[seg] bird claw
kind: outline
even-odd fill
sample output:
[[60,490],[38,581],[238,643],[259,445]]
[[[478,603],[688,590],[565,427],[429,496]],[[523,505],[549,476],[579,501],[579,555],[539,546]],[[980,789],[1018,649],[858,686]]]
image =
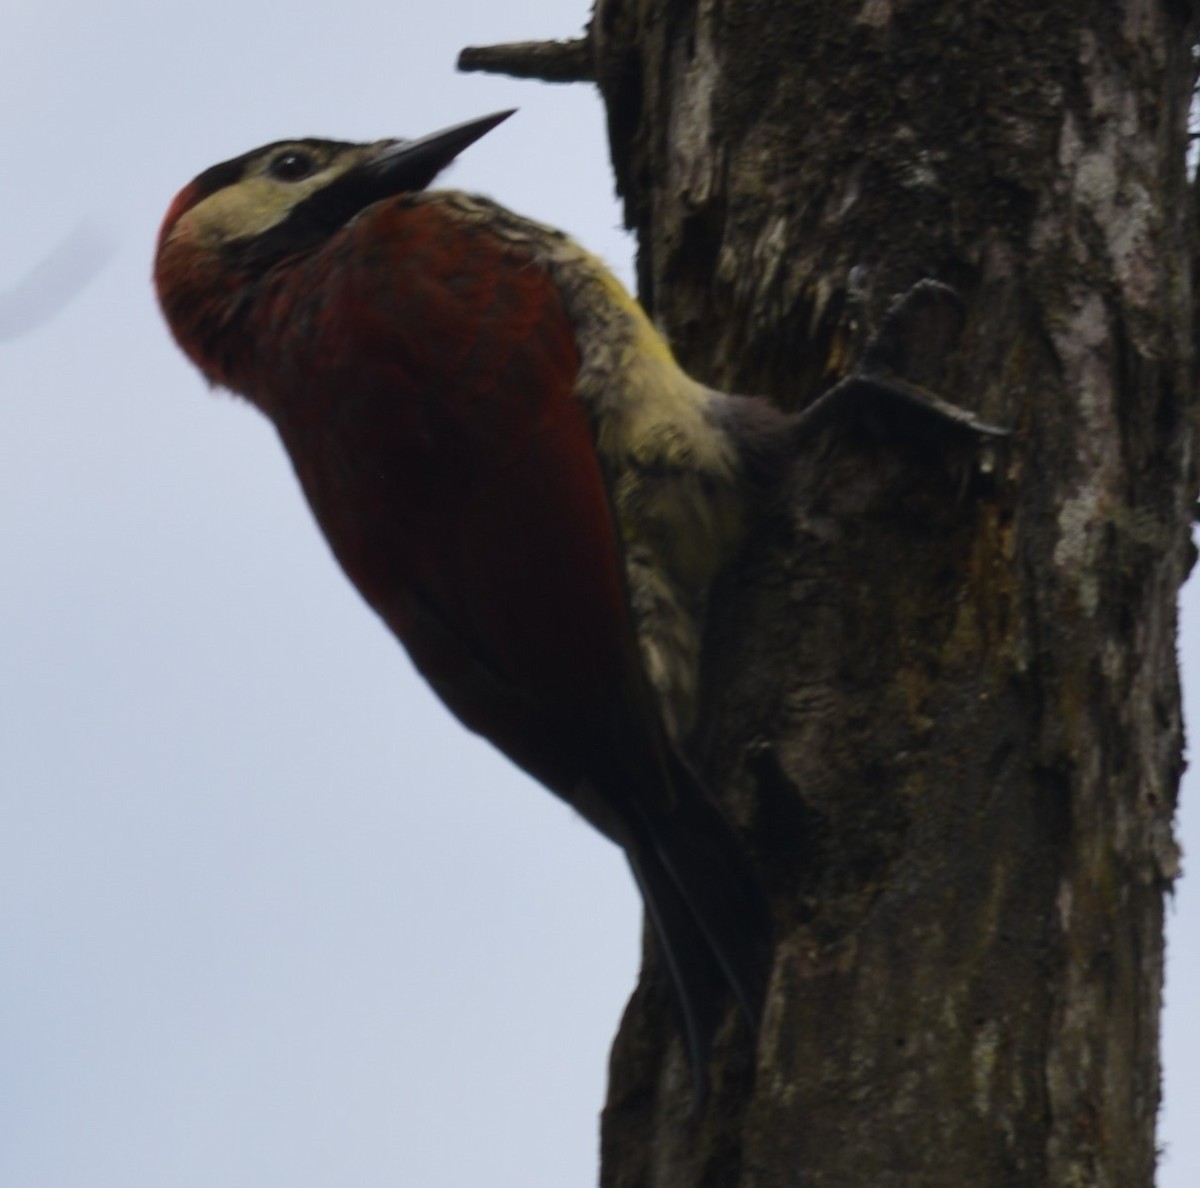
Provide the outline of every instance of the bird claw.
[[961,335],[966,319],[964,302],[951,286],[928,278],[916,283],[894,301],[866,346],[855,369],[798,416],[794,429],[799,441],[838,422],[881,422],[890,429],[899,421],[927,435],[977,439],[1003,439],[1011,433],[938,396],[927,384],[936,383],[945,359]]

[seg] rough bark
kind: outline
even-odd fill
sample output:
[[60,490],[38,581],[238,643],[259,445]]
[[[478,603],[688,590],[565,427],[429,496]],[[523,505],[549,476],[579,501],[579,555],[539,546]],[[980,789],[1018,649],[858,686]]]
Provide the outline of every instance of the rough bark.
[[611,1188],[722,1186],[1106,1185],[1135,1188],[1154,1182],[1163,896],[1177,870],[1171,822],[1183,760],[1175,645],[1177,591],[1188,569],[1196,438],[1190,219],[1184,155],[1196,20],[1189,5],[1159,1],[956,0],[599,0],[591,31],[619,183],[638,241],[641,294],[692,373],[713,384],[803,406],[847,368],[865,317],[922,275],[950,281],[967,300],[968,329],[938,384],[942,394],[1014,430],[1007,445],[976,458],[929,439],[902,418],[838,427],[799,457],[788,496],[713,601],[706,661],[710,695],[695,748],[710,779],[756,846],[776,904],[780,949],[758,1053],[731,1012],[706,1105],[696,1114],[663,979],[652,950],[614,1051],[600,1181]]

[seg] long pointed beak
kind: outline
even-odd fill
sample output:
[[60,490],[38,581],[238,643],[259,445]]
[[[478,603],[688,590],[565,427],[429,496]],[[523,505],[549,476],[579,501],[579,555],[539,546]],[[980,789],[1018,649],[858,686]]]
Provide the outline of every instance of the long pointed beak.
[[514,113],[515,108],[464,122],[413,140],[391,142],[365,166],[393,192],[420,190],[424,188],[464,150]]

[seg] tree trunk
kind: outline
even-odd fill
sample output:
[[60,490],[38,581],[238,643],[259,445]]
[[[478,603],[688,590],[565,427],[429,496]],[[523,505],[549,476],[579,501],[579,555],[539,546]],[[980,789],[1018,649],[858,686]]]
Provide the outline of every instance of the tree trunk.
[[1175,597],[1189,566],[1196,428],[1186,132],[1196,25],[1190,5],[1167,0],[995,1],[599,0],[591,34],[628,221],[638,232],[640,293],[693,375],[728,390],[761,392],[799,408],[848,369],[868,315],[924,275],[949,281],[967,302],[967,331],[937,384],[942,395],[1013,431],[1006,443],[978,454],[934,439],[903,417],[861,418],[825,433],[799,456],[788,494],[712,601],[706,659],[708,699],[694,747],[708,778],[755,846],[775,903],[779,953],[757,1055],[732,1010],[718,1049],[709,1099],[694,1112],[684,1055],[653,946],[617,1042],[603,1130],[601,1183],[612,1188],[1152,1185],[1165,894],[1177,869],[1171,822],[1182,764]]

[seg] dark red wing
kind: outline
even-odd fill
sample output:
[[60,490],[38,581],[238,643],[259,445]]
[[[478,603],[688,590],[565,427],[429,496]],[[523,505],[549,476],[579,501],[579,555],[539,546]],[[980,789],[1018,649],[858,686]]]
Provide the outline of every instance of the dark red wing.
[[[324,531],[351,578],[409,647],[418,665],[454,711],[529,768],[528,754],[558,733],[565,748],[592,750],[611,742],[640,674],[626,597],[620,550],[587,418],[573,394],[579,364],[574,335],[552,280],[527,252],[481,227],[466,225],[448,203],[398,200],[370,210],[287,282],[269,317],[292,335],[290,381],[267,400]],[[530,741],[513,737],[513,716],[529,721]],[[281,374],[276,360],[264,360],[263,378]]]

